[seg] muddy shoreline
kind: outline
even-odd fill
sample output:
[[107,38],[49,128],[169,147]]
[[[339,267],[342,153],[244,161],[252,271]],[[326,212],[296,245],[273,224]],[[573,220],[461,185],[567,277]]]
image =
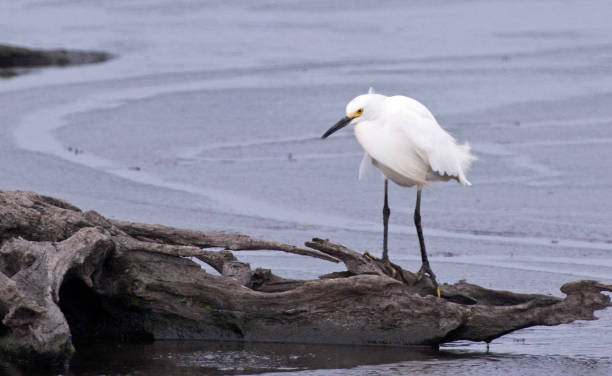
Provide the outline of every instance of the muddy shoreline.
[[32,68],[54,66],[61,67],[75,65],[92,64],[104,62],[114,57],[107,52],[88,50],[54,49],[39,49],[3,44],[0,43],[0,78],[7,78],[26,73]]

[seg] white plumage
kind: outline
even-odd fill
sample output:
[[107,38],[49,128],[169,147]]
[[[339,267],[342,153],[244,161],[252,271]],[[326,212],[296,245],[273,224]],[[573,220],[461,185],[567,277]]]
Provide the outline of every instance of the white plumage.
[[417,186],[417,195],[414,216],[422,257],[422,266],[418,273],[420,280],[424,274],[428,274],[434,283],[438,297],[440,292],[435,276],[429,265],[421,226],[420,205],[422,188],[433,181],[447,181],[453,179],[464,185],[471,185],[466,175],[473,161],[477,159],[470,151],[469,143],[458,144],[452,136],[440,127],[432,113],[421,103],[411,98],[403,96],[393,96],[389,97],[374,93],[371,88],[369,93],[354,98],[346,107],[346,116],[329,129],[321,138],[325,138],[347,125],[354,125],[355,136],[365,151],[360,167],[360,178],[369,164],[375,165],[385,177],[385,191],[383,213],[384,234],[383,241],[383,261],[388,263],[387,246],[388,221],[390,214],[388,203],[388,179],[401,186]]
[[[364,149],[366,154],[365,158],[379,168],[385,177],[402,186],[412,186],[416,185],[420,188],[432,181],[447,181],[454,178],[463,185],[471,185],[466,175],[472,162],[476,159],[470,152],[469,144],[458,145],[453,137],[441,128],[429,110],[419,102],[411,98],[403,96],[388,97],[378,94],[365,94],[354,99],[347,106],[347,115],[363,108],[363,114],[352,121],[355,125],[355,134],[358,141]],[[365,168],[361,165],[360,172]]]

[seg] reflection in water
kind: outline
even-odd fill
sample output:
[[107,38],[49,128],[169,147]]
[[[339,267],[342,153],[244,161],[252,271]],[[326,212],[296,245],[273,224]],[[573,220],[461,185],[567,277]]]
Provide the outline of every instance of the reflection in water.
[[[71,363],[70,370],[73,374],[87,374],[92,371],[96,373],[130,373],[136,371],[149,375],[163,375],[179,373],[202,374],[233,374],[256,373],[276,371],[292,371],[334,368],[349,368],[361,365],[368,365],[415,360],[426,360],[436,356],[436,352],[429,348],[374,347],[283,344],[251,344],[229,342],[173,341],[160,341],[152,344],[140,345],[92,345],[80,350]],[[100,364],[105,364],[108,369],[100,368]],[[101,353],[106,359],[101,361]]]
[[596,359],[555,356],[513,355],[468,351],[452,345],[441,351],[426,347],[338,346],[322,345],[183,341],[159,341],[151,344],[96,344],[80,346],[68,369],[46,370],[23,370],[11,365],[0,364],[0,374],[20,376],[37,374],[93,375],[227,375],[271,373],[309,375],[391,375],[420,374],[451,375],[483,375],[496,374],[503,371],[505,375],[545,374],[564,375],[608,375],[612,368],[611,359]]
[[418,374],[453,375],[487,375],[502,372],[506,375],[544,374],[565,375],[609,375],[612,370],[612,359],[596,359],[559,356],[514,355],[468,351],[452,345],[441,351],[426,347],[342,346],[323,345],[180,341],[159,341],[151,344],[95,344],[81,346],[67,370],[22,370],[13,366],[0,364],[0,374],[20,376],[29,375],[51,375],[55,374],[76,375],[202,375],[271,374],[328,375],[391,375]]

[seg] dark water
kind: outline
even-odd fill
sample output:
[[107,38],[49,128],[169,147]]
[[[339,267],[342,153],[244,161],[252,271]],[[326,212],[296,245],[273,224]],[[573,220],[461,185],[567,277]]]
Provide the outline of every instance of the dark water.
[[[425,235],[434,270],[443,283],[464,279],[487,287],[560,295],[560,284],[581,278],[612,282],[612,40],[612,4],[606,1],[411,1],[305,2],[127,1],[83,2],[69,0],[1,2],[1,42],[40,47],[64,47],[107,50],[119,58],[101,65],[38,70],[0,82],[0,189],[30,189],[67,199],[85,209],[94,209],[109,217],[210,230],[234,231],[299,244],[315,236],[333,239],[359,251],[380,252],[381,234],[382,181],[375,170],[363,182],[356,179],[362,152],[349,129],[323,142],[318,137],[343,114],[345,103],[371,86],[384,94],[406,94],[421,100],[460,141],[469,140],[480,159],[470,174],[471,188],[442,183],[424,193],[422,208]],[[74,374],[148,374],[153,368],[173,373],[219,372],[244,373],[284,371],[326,374],[428,373],[435,374],[610,374],[612,346],[612,311],[599,312],[600,320],[523,330],[494,341],[491,355],[484,355],[484,345],[463,343],[443,348],[440,353],[369,349],[298,349],[270,346],[160,343],[148,346],[97,347],[80,351],[69,370]],[[419,267],[418,246],[411,222],[415,191],[391,186],[390,256],[410,270]],[[238,254],[241,259],[292,278],[312,278],[340,267],[302,257],[263,252]]]
[[90,345],[80,350],[72,361],[68,370],[54,370],[21,369],[14,366],[0,364],[0,372],[12,375],[61,373],[67,375],[110,375],[115,374],[160,376],[165,375],[240,375],[247,374],[344,375],[395,375],[418,374],[453,375],[459,374],[484,375],[503,373],[509,375],[536,375],[549,374],[553,369],[555,375],[605,375],[612,370],[610,366],[597,359],[585,357],[522,355],[461,350],[461,344],[454,348],[437,351],[429,348],[410,348],[388,347],[266,344],[216,343],[193,341],[160,341],[153,344]]

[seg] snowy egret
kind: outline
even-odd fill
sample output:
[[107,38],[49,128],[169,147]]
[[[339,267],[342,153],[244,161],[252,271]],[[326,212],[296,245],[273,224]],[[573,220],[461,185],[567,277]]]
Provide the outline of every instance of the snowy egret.
[[431,279],[440,297],[439,287],[428,260],[421,225],[420,206],[422,189],[433,181],[443,181],[454,180],[463,185],[471,185],[466,176],[471,164],[476,158],[470,151],[469,143],[458,144],[452,136],[440,127],[433,115],[422,103],[405,96],[387,96],[375,93],[371,88],[368,94],[361,95],[350,101],[346,107],[346,116],[339,121],[323,134],[322,139],[350,124],[354,126],[355,136],[365,151],[360,167],[360,178],[370,163],[376,166],[384,175],[383,238],[383,251],[382,258],[384,262],[389,263],[387,246],[388,224],[390,213],[388,202],[388,179],[401,186],[407,187],[416,186],[417,193],[414,217],[421,253],[422,265],[417,274],[419,281],[427,273]]

